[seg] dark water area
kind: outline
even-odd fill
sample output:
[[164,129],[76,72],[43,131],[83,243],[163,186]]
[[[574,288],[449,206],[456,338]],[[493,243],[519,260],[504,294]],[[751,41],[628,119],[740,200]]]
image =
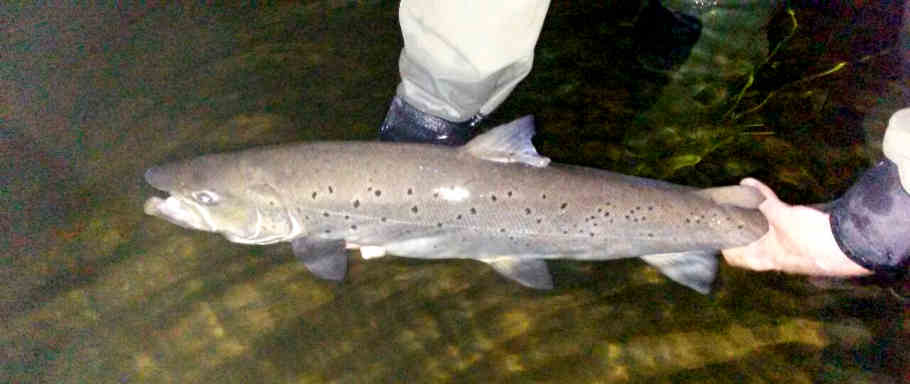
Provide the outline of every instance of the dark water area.
[[[721,268],[714,292],[706,297],[673,283],[637,259],[594,263],[550,262],[557,288],[544,292],[527,290],[473,261],[365,260],[352,251],[347,279],[341,284],[322,282],[297,263],[286,244],[256,247],[233,244],[216,235],[186,230],[142,213],[143,201],[155,193],[141,178],[148,166],[176,159],[266,144],[320,140],[373,140],[398,82],[397,61],[402,42],[397,21],[398,2],[336,1],[294,2],[67,2],[64,6],[12,1],[0,7],[0,250],[0,383],[328,382],[877,383],[909,383],[910,316],[906,283],[846,282]],[[901,2],[793,2],[791,12],[756,1],[725,2],[713,9],[689,9],[703,22],[701,38],[691,48],[662,56],[660,25],[641,22],[642,8],[637,2],[553,2],[537,47],[533,72],[491,117],[485,128],[531,113],[538,119],[538,151],[562,163],[579,164],[702,187],[731,184],[748,175],[765,180],[788,201],[811,204],[839,196],[862,170],[881,157],[880,141],[891,113],[910,104],[902,34],[908,35]],[[666,1],[682,10],[691,1]]]

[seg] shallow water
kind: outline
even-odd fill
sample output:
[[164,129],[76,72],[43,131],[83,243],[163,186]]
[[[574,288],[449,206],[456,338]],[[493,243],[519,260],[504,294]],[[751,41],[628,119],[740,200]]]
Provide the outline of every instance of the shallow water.
[[[175,4],[144,3],[113,6],[77,5],[67,9],[14,5],[0,9],[4,17],[0,80],[3,168],[0,276],[0,382],[107,383],[166,382],[485,382],[906,383],[909,312],[900,286],[848,284],[722,268],[714,294],[704,297],[673,283],[637,260],[597,263],[551,262],[557,287],[549,292],[531,291],[503,279],[482,264],[468,261],[363,260],[353,252],[347,279],[339,285],[318,280],[295,261],[287,245],[252,247],[233,244],[215,235],[189,231],[142,214],[142,203],[153,192],[140,177],[149,165],[204,153],[299,140],[372,140],[395,89],[400,45],[395,3],[354,2]],[[793,38],[780,65],[805,78],[842,61],[874,57],[818,82],[782,89],[765,110],[725,124],[706,123],[717,109],[713,102],[733,97],[710,81],[693,99],[670,104],[673,90],[702,86],[640,68],[630,36],[637,6],[553,3],[541,38],[534,72],[492,118],[502,121],[532,112],[538,116],[540,152],[561,162],[583,164],[703,186],[732,183],[745,174],[762,176],[789,197],[807,202],[834,198],[876,154],[874,142],[890,112],[907,103],[898,90],[907,85],[887,48],[863,46],[864,32],[883,42],[894,33],[887,5],[868,4],[863,10],[798,9],[803,34]],[[766,50],[711,57],[723,79],[746,75]],[[774,135],[728,134],[727,126],[756,124]],[[755,88],[782,86],[780,71],[763,71]],[[839,31],[829,20],[853,16],[853,26]],[[666,158],[688,161],[697,157],[697,165],[667,166]],[[761,102],[760,92],[744,96],[743,104]],[[841,36],[819,45],[817,36]],[[705,141],[725,144],[707,151]]]

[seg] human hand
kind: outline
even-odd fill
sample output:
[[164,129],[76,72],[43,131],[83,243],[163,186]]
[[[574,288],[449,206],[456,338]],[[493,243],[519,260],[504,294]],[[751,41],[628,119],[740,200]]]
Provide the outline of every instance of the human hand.
[[844,277],[865,275],[873,273],[850,260],[841,250],[832,235],[827,213],[805,206],[793,206],[782,202],[769,187],[755,179],[746,178],[739,184],[755,188],[766,198],[757,208],[766,216],[769,226],[769,231],[756,241],[745,246],[723,250],[724,259],[733,266],[761,271],[775,270],[792,273],[822,276],[839,276]]

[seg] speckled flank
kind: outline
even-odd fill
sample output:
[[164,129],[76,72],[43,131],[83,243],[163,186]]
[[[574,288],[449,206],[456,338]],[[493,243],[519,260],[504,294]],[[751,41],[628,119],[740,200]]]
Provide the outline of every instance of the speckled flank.
[[[716,204],[690,188],[587,168],[551,164],[532,149],[528,133],[513,136],[512,131],[533,129],[530,119],[522,118],[489,131],[462,148],[369,142],[331,142],[277,146],[203,157],[155,169],[149,180],[178,180],[180,175],[193,175],[182,182],[180,191],[172,191],[186,206],[177,215],[199,224],[193,228],[223,233],[229,240],[246,244],[269,244],[282,241],[292,242],[296,255],[310,270],[324,278],[337,280],[345,275],[343,247],[336,246],[340,240],[349,247],[370,247],[372,253],[417,258],[469,258],[487,262],[499,273],[529,287],[548,289],[554,285],[542,260],[557,258],[597,260],[675,253],[674,260],[663,257],[643,258],[674,280],[706,294],[717,266],[710,252],[751,242],[767,230],[760,212]],[[524,141],[504,144],[511,151],[516,148],[525,154],[518,163],[501,163],[500,142],[499,137],[522,137]],[[206,201],[191,202],[196,194],[207,196]]]
[[[453,149],[414,145],[384,145],[376,143],[315,143],[241,152],[236,156],[246,158],[243,163],[296,164],[293,168],[271,171],[263,164],[251,179],[248,172],[234,184],[262,183],[280,194],[273,199],[282,205],[268,209],[293,214],[293,219],[282,219],[300,223],[305,233],[325,238],[340,238],[363,245],[389,246],[420,238],[432,238],[435,252],[411,249],[399,256],[485,258],[505,254],[533,255],[540,258],[602,259],[698,249],[715,249],[748,242],[764,232],[764,222],[756,217],[755,212],[719,205],[690,193],[683,187],[591,169],[554,164],[544,168],[491,162],[458,155]],[[231,189],[231,174],[224,174],[222,189]],[[275,228],[289,228],[284,223]]]

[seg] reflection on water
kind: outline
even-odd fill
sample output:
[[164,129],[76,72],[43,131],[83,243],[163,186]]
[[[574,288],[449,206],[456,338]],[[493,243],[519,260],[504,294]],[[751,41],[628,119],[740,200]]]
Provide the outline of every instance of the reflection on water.
[[[10,9],[0,73],[5,103],[0,106],[4,167],[2,247],[9,251],[0,257],[0,382],[75,382],[108,383],[165,382],[645,382],[839,382],[898,383],[907,364],[908,312],[897,298],[874,286],[821,290],[801,278],[723,269],[715,294],[705,297],[674,284],[637,260],[596,263],[552,262],[557,288],[548,292],[531,291],[504,280],[482,264],[469,261],[417,261],[391,258],[363,261],[354,252],[347,280],[337,285],[316,279],[294,260],[287,245],[252,247],[231,244],[217,236],[188,231],[142,214],[142,201],[152,193],[140,180],[145,167],[168,159],[267,143],[321,139],[372,139],[397,83],[398,35],[395,4],[327,3],[251,5],[243,2],[223,6],[145,4],[115,8]],[[606,56],[590,47],[633,52],[621,35],[629,30],[637,8],[554,4],[541,39],[535,72],[494,117],[505,120],[534,111],[543,127],[541,151],[565,162],[597,164],[632,173],[628,155],[611,143],[642,106],[636,97],[652,95],[671,80],[637,69],[633,53]],[[878,79],[880,67],[873,65],[851,75],[884,84],[882,93],[901,80]],[[700,172],[671,175],[691,183],[718,172],[707,159]],[[835,190],[850,177],[819,173],[812,179]],[[777,137],[791,149],[806,144]],[[617,74],[635,70],[632,82]],[[875,116],[874,107],[854,107]],[[854,101],[876,96],[856,93]],[[769,163],[781,153],[766,152]],[[730,172],[720,184],[740,176]],[[649,97],[658,106],[666,100]]]

